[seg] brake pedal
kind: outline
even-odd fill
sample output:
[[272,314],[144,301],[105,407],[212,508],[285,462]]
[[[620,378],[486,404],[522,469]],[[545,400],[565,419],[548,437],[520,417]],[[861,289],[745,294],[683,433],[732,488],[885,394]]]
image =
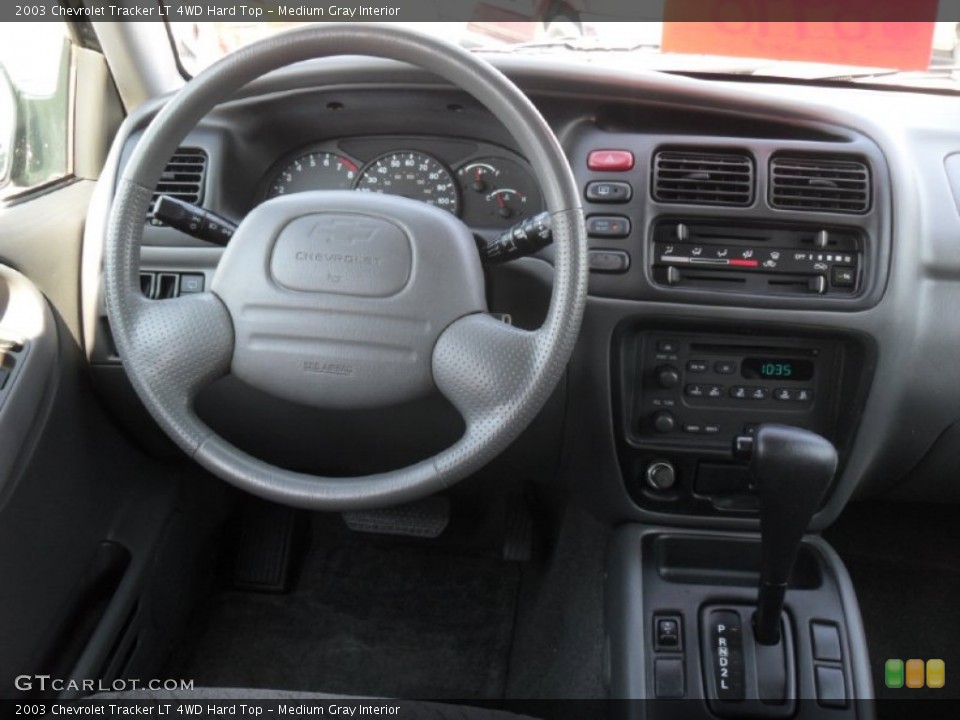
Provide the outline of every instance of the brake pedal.
[[436,538],[446,529],[450,518],[450,501],[444,497],[429,497],[422,500],[389,508],[359,511],[351,511],[342,513],[345,524],[352,531],[365,533],[408,536],[424,538]]
[[259,501],[245,503],[234,571],[233,583],[236,588],[257,592],[282,593],[287,591],[293,575],[292,569],[294,558],[295,535],[297,512],[292,508]]

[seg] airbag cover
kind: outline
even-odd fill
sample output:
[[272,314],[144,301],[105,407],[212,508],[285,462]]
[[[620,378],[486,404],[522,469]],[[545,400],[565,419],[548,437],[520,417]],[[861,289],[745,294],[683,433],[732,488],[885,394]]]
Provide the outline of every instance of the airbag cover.
[[230,371],[239,379],[274,396],[317,407],[341,409],[388,406],[422,397],[435,389],[432,367],[433,349],[441,333],[459,318],[486,310],[483,273],[472,232],[448,211],[406,198],[351,191],[302,192],[272,199],[255,208],[242,222],[221,259],[211,287],[229,310],[236,335]]
[[294,220],[282,230],[272,253],[271,270],[274,279],[281,285],[289,289],[308,292],[322,292],[373,297],[385,297],[396,294],[405,286],[410,276],[412,257],[410,242],[401,229],[389,221],[368,216],[339,213],[310,214]]

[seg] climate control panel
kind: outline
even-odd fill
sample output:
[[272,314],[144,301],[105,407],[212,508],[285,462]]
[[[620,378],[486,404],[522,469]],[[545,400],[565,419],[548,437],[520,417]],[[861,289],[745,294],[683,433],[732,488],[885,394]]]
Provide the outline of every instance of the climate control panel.
[[861,289],[865,240],[862,230],[852,227],[823,227],[815,225],[781,225],[761,223],[734,224],[702,220],[673,219],[660,219],[654,226],[651,271],[654,281],[660,285],[755,294],[853,296]]

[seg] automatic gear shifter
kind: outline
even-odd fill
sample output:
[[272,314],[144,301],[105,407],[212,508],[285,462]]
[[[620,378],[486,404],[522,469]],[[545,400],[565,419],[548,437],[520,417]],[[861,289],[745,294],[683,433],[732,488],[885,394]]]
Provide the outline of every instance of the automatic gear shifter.
[[808,430],[783,425],[765,424],[759,426],[753,438],[738,438],[735,446],[739,455],[750,457],[750,470],[760,495],[761,565],[757,609],[754,619],[754,633],[758,642],[764,645],[776,645],[780,640],[781,616],[787,584],[804,534],[835,472],[838,462],[836,449],[828,440]]

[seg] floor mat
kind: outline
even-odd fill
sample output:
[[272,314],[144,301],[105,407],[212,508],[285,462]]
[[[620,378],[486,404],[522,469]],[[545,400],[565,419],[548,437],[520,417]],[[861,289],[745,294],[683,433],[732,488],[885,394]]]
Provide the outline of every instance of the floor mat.
[[[936,698],[960,698],[960,686],[950,675],[960,668],[960,559],[960,525],[956,521],[956,506],[934,506],[904,503],[896,504],[871,502],[850,504],[837,523],[824,534],[841,556],[851,575],[863,616],[870,655],[875,697],[883,699]],[[936,658],[944,660],[948,675],[945,687],[938,689],[888,689],[884,682],[884,664],[887,658],[924,660]]]
[[216,595],[196,617],[193,633],[197,644],[181,649],[171,662],[170,676],[193,678],[196,686],[257,687],[403,698],[446,699],[490,699],[504,696],[519,581],[519,568],[478,550],[451,547],[434,541],[390,540],[341,532],[330,542],[314,543],[294,592],[283,596],[229,591]]

